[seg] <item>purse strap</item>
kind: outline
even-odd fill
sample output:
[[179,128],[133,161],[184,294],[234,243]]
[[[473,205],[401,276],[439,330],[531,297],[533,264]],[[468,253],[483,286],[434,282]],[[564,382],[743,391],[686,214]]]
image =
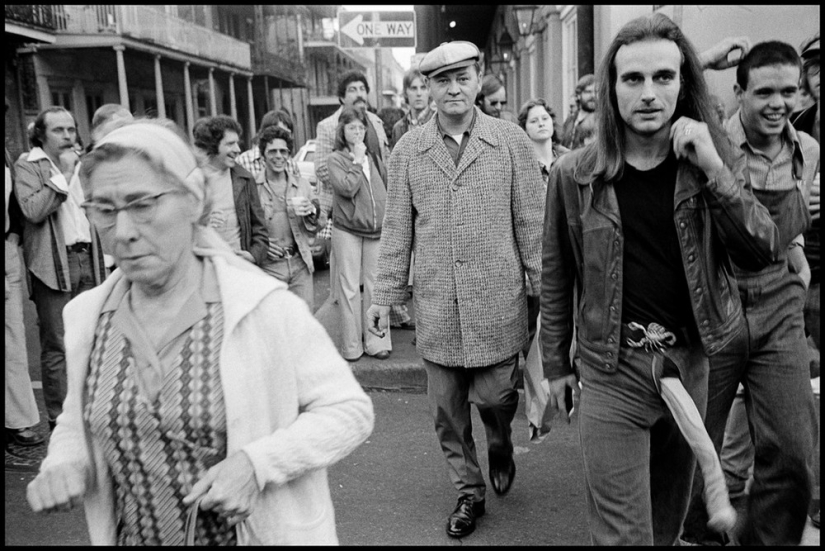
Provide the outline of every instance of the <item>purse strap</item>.
[[194,546],[197,521],[197,517],[201,501],[202,501],[205,496],[200,496],[189,508],[186,517],[184,528],[184,546]]

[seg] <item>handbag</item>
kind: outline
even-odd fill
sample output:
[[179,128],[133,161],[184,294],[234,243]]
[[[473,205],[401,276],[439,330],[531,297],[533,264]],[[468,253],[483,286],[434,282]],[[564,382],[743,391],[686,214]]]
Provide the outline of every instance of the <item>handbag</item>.
[[200,504],[204,496],[200,496],[195,502],[191,504],[187,513],[184,528],[184,546],[194,546],[195,535],[197,522],[196,522]]

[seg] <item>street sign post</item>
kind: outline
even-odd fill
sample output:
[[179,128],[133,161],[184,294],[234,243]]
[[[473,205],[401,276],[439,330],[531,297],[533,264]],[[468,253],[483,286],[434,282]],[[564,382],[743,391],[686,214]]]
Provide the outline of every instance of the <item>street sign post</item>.
[[372,12],[339,10],[338,14],[339,32],[339,46],[343,48],[383,48],[416,47],[416,30],[415,11],[380,11]]

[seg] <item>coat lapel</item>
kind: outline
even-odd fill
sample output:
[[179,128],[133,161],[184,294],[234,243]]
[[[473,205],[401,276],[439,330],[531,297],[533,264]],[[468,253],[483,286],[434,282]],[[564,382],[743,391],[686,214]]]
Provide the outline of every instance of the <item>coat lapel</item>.
[[483,115],[479,109],[475,107],[476,111],[476,120],[467,145],[459,161],[455,177],[457,178],[483,153],[487,146],[497,146],[499,142],[493,131],[489,118]]
[[438,130],[435,115],[425,126],[419,144],[419,151],[426,152],[428,156],[451,180],[455,177],[456,169],[455,165],[448,151]]
[[236,208],[237,209],[243,190],[244,185],[244,181],[241,177],[240,179],[233,168],[230,172],[231,179],[233,191],[233,197]]

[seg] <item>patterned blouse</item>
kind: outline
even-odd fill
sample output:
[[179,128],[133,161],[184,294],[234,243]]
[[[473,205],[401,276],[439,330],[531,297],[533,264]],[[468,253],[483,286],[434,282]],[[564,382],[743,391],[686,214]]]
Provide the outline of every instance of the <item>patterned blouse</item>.
[[[87,380],[84,419],[96,440],[101,442],[109,469],[115,482],[116,513],[118,518],[117,539],[119,545],[183,545],[187,509],[181,502],[206,470],[226,457],[226,417],[219,370],[219,355],[223,333],[223,312],[213,269],[204,263],[201,288],[194,291],[177,315],[164,340],[156,350],[143,331],[130,306],[130,284],[125,279],[113,290],[99,318]],[[200,511],[195,530],[195,545],[236,545],[236,531],[213,511]]]

